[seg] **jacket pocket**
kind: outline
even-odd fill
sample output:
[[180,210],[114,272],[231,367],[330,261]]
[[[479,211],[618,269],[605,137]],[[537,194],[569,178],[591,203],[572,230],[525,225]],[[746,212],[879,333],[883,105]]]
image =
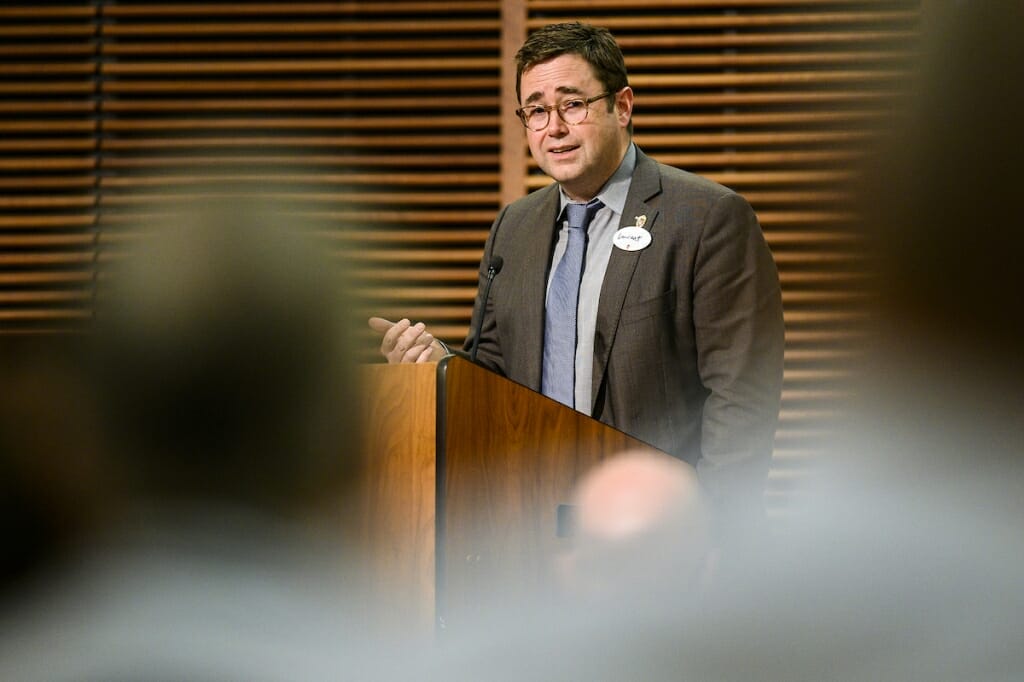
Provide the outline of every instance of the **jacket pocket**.
[[620,318],[620,323],[627,324],[662,315],[671,315],[675,312],[676,302],[675,288],[653,298],[637,303],[624,306]]

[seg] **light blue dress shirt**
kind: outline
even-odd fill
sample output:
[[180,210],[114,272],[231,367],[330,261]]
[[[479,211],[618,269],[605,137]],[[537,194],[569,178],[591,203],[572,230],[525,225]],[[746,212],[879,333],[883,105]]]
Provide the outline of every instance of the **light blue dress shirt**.
[[[613,238],[621,223],[621,219],[636,163],[636,148],[631,143],[619,167],[596,196],[604,205],[590,222],[577,313],[577,343],[575,359],[575,401],[577,410],[590,416],[592,409],[592,382],[593,352],[598,305],[602,285],[613,246]],[[565,215],[565,205],[571,202],[560,188],[560,227],[552,259],[548,283],[550,288],[551,277],[565,252],[568,236],[568,224]]]

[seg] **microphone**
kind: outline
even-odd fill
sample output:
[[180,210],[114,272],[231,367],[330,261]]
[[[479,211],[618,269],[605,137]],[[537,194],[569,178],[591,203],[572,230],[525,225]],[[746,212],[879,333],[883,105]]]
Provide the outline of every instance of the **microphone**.
[[501,270],[503,266],[503,258],[499,255],[494,255],[490,260],[487,271],[487,282],[484,294],[481,300],[481,309],[474,332],[472,351],[471,349],[470,360],[475,363],[479,344],[485,310],[491,286],[495,277]]
[[494,276],[500,272],[503,266],[503,259],[501,255],[492,256],[488,269],[488,276],[489,282],[493,280]]

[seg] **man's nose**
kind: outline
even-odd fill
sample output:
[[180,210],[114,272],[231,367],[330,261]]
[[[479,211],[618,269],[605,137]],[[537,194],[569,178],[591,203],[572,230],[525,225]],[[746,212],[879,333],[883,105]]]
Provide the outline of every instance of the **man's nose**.
[[552,110],[549,114],[549,118],[545,130],[547,134],[554,136],[562,136],[568,132],[568,126],[556,110]]

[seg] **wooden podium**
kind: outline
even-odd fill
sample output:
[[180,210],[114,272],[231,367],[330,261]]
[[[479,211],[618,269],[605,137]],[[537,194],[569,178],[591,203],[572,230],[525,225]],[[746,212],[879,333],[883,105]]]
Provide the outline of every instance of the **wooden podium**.
[[369,365],[362,367],[366,470],[359,514],[360,541],[369,565],[367,589],[381,608],[405,626],[432,633],[435,625],[454,629],[471,616],[481,597],[497,589],[536,590],[546,586],[557,554],[564,548],[571,515],[570,501],[574,484],[585,471],[603,459],[628,448],[654,448],[460,357],[450,356],[435,364]]

